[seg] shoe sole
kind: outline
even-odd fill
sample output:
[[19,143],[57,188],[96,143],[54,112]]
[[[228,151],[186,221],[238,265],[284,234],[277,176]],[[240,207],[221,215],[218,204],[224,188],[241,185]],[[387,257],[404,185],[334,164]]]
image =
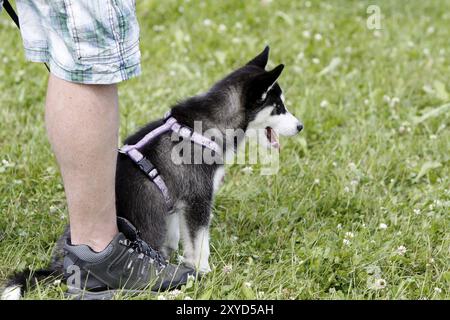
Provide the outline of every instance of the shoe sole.
[[94,292],[86,290],[75,288],[69,288],[65,294],[65,297],[74,300],[112,300],[115,296],[119,294],[128,295],[150,294],[156,294],[155,292],[147,290],[135,290],[125,289],[109,290]]

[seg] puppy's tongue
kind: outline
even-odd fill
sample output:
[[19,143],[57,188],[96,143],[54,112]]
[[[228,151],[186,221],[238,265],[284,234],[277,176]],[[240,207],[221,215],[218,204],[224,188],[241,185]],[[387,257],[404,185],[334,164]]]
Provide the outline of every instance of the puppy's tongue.
[[280,149],[280,145],[278,139],[278,137],[276,133],[271,127],[267,127],[266,130],[266,134],[267,138],[269,141],[271,146],[274,148],[279,150]]

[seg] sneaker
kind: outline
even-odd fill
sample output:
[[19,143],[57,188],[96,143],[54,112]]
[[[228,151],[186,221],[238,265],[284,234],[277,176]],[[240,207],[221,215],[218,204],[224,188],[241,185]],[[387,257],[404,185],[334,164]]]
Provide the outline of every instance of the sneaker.
[[96,252],[86,245],[71,245],[69,238],[65,245],[64,270],[67,281],[69,297],[88,300],[97,299],[111,299],[116,293],[137,294],[152,291],[163,291],[177,288],[187,283],[189,276],[195,276],[195,270],[182,265],[169,264],[161,254],[150,247],[146,242],[141,239],[137,230],[128,220],[118,216],[118,227],[120,231],[103,251]]

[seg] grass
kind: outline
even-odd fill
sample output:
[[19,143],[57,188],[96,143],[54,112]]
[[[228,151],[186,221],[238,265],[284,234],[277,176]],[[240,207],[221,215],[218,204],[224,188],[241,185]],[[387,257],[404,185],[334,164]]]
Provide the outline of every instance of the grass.
[[[447,45],[449,36],[450,5],[448,1],[236,1],[171,1],[138,1],[137,7],[141,28],[142,76],[120,85],[122,139],[146,122],[160,116],[173,102],[207,89],[212,83],[262,50],[266,42],[272,46],[270,65],[287,64],[281,80],[290,110],[304,121],[305,129],[298,137],[282,140],[281,169],[276,176],[260,176],[257,169],[247,175],[238,164],[228,169],[225,185],[217,195],[211,229],[211,264],[214,270],[199,284],[190,284],[175,298],[212,299],[218,298],[305,299],[450,299],[449,180],[449,101],[450,52]],[[0,79],[0,280],[12,271],[26,266],[41,268],[49,261],[52,246],[68,220],[59,173],[45,136],[43,112],[47,75],[44,66],[24,61],[19,35],[3,12],[0,18]],[[30,299],[62,298],[62,285],[42,286],[26,295]],[[382,9],[381,30],[373,31],[366,27],[368,4],[377,4]],[[321,73],[334,60],[335,69]]]

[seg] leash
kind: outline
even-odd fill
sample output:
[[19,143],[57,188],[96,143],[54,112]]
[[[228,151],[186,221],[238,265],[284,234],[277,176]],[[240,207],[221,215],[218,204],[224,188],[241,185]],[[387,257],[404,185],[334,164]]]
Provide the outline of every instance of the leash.
[[[3,5],[3,6],[5,10],[19,30],[20,30],[20,25],[18,16],[15,11],[11,5],[8,0],[4,0]],[[49,65],[48,67],[47,63],[44,63],[45,66],[48,71],[49,72],[50,72]]]

